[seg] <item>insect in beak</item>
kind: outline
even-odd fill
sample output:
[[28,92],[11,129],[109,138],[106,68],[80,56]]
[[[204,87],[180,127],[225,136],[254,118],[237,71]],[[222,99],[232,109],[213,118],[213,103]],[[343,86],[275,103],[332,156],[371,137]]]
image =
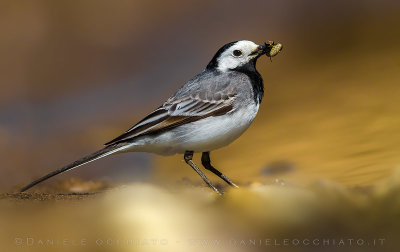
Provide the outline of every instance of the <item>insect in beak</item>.
[[266,56],[268,56],[272,63],[272,57],[276,56],[282,49],[283,48],[282,44],[278,42],[276,43],[273,41],[267,41],[266,43],[265,41],[266,52]]

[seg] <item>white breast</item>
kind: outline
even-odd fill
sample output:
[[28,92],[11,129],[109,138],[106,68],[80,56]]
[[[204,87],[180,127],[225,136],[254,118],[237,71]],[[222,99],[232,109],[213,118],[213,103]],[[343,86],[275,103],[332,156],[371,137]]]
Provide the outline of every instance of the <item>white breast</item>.
[[214,117],[209,117],[187,124],[178,127],[156,136],[146,136],[139,138],[132,144],[131,151],[137,151],[150,152],[165,155],[170,155],[187,151],[201,152],[210,151],[220,148],[229,144],[239,137],[250,125],[254,119],[260,106],[252,103],[243,108],[237,109],[230,114]]

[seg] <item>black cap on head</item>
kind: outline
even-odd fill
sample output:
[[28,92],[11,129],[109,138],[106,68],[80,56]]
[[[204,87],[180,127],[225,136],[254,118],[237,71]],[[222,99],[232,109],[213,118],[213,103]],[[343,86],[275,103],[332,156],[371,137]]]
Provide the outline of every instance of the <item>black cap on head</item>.
[[217,61],[220,56],[223,52],[229,48],[237,42],[239,41],[234,41],[229,43],[228,43],[221,47],[216,53],[212,59],[208,64],[206,68],[207,69],[212,70],[210,69],[214,69],[218,67],[218,61]]

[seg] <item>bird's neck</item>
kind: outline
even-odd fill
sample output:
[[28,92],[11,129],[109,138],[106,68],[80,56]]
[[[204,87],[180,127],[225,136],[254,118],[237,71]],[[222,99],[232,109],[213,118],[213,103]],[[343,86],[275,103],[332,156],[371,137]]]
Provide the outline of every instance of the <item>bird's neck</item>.
[[254,95],[254,99],[257,104],[260,104],[262,100],[264,93],[264,89],[263,80],[260,74],[256,69],[255,62],[251,62],[234,70],[245,74],[250,78],[250,79],[253,90]]

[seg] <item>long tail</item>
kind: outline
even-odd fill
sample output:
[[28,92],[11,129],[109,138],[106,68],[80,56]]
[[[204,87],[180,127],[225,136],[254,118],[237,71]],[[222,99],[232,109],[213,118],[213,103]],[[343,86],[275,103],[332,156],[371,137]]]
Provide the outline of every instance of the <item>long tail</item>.
[[36,185],[56,175],[67,171],[78,167],[96,160],[114,153],[125,148],[127,146],[125,145],[118,144],[116,145],[111,145],[104,148],[100,150],[88,155],[57,170],[53,171],[42,177],[32,182],[21,189],[20,192],[23,192]]

